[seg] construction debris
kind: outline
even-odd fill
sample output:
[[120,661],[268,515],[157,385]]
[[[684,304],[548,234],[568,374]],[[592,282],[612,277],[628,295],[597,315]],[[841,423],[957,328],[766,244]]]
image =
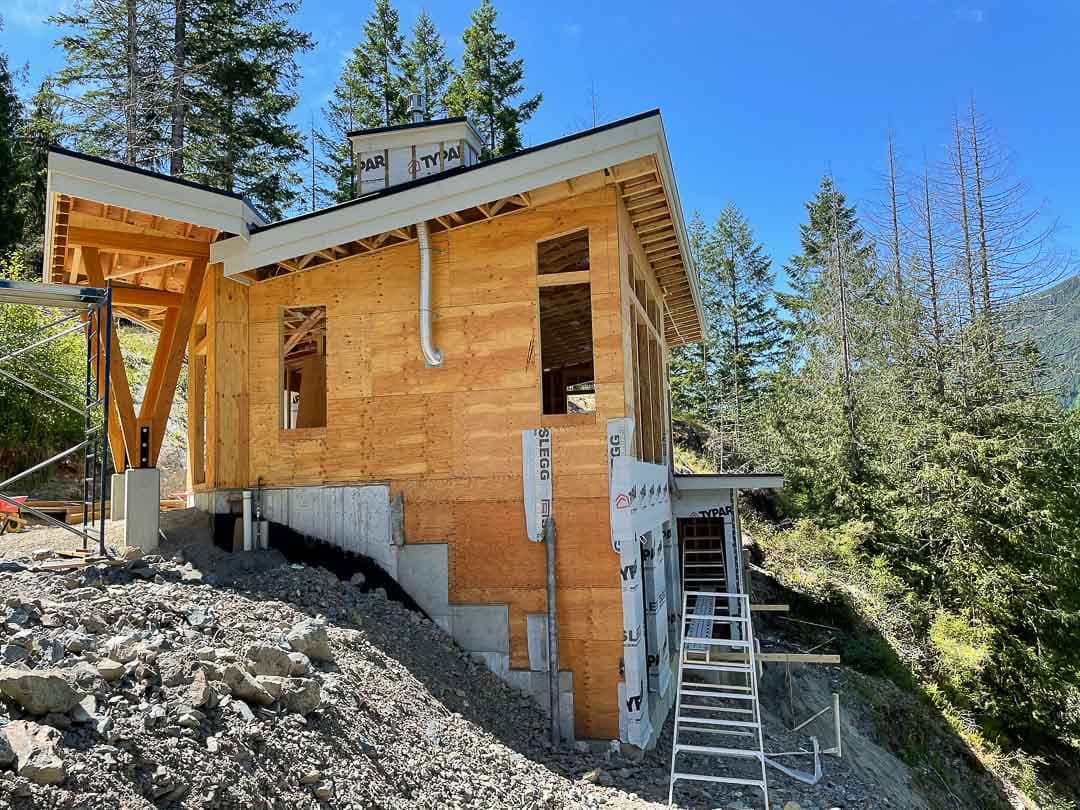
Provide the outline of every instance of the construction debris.
[[204,546],[200,555],[148,556],[116,566],[93,561],[78,570],[60,573],[26,567],[0,571],[0,640],[23,645],[27,656],[0,672],[0,806],[130,808],[172,802],[184,807],[258,808],[335,806],[357,808],[656,807],[619,791],[579,781],[580,773],[564,769],[546,740],[547,720],[532,700],[501,682],[427,619],[382,596],[342,582],[325,570],[288,565],[275,553],[235,557]]

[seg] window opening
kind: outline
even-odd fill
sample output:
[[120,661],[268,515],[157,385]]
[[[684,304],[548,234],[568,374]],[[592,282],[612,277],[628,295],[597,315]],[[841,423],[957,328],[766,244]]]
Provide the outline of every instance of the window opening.
[[540,335],[540,354],[542,373],[542,404],[544,415],[557,414],[590,413],[596,411],[596,395],[592,332],[591,287],[588,281],[589,263],[588,231],[584,230],[538,243],[538,275],[541,279],[539,293]]
[[326,306],[286,308],[283,314],[282,389],[282,428],[287,429],[322,427],[326,426]]

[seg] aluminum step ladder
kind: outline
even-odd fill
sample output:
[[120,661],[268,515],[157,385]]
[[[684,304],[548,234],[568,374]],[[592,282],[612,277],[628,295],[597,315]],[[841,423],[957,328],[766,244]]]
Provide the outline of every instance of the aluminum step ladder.
[[[668,805],[672,805],[676,781],[697,781],[754,787],[762,790],[765,810],[770,810],[759,696],[757,651],[752,626],[749,595],[713,591],[684,591]],[[732,768],[743,771],[739,775],[720,775],[704,772],[710,767],[706,764],[694,769],[689,757],[725,764],[725,774]]]

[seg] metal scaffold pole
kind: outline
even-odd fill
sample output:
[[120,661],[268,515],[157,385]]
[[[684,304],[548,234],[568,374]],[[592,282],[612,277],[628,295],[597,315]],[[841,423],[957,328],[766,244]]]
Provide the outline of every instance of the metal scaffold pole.
[[[46,401],[59,405],[83,417],[83,441],[0,482],[0,500],[51,525],[64,529],[80,537],[85,551],[93,540],[101,557],[106,555],[105,528],[106,477],[108,470],[108,419],[110,403],[110,373],[112,329],[111,289],[0,280],[0,305],[19,305],[51,310],[67,310],[71,313],[45,324],[22,338],[22,346],[0,346],[0,377],[29,390]],[[25,502],[27,498],[3,491],[80,451],[83,455],[81,490],[82,516],[80,526],[70,525]],[[86,341],[85,366],[82,392],[74,381],[63,380],[34,362],[34,352],[81,331]],[[69,325],[77,317],[82,323]]]

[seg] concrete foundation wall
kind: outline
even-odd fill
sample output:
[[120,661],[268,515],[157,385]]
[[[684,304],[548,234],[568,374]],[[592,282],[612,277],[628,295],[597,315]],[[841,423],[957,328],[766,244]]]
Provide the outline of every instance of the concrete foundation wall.
[[[375,485],[275,488],[261,490],[262,517],[345,550],[371,558],[392,576],[436,624],[452,636],[457,644],[509,684],[532,697],[544,711],[551,711],[545,634],[542,656],[530,654],[530,669],[511,669],[509,607],[506,603],[451,604],[449,600],[449,549],[446,543],[402,544],[402,502],[391,499],[387,485]],[[194,507],[213,514],[238,514],[241,491],[220,490],[194,493]],[[562,734],[567,741],[574,738],[574,708],[572,672],[560,671],[559,694]],[[546,634],[546,621],[538,624]]]

